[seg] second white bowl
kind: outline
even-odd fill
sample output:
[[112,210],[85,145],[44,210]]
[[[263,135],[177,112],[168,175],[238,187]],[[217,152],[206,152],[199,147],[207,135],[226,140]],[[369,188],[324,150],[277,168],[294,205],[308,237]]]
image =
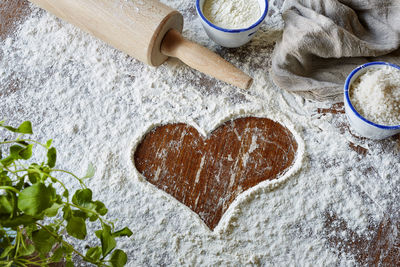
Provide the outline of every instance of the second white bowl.
[[400,67],[396,65],[384,62],[372,62],[364,64],[358,67],[350,73],[346,80],[344,88],[344,95],[345,111],[350,124],[353,129],[362,136],[367,138],[374,139],[383,139],[396,134],[400,132],[400,125],[390,126],[380,125],[370,121],[359,114],[359,112],[355,109],[350,100],[349,88],[351,88],[351,84],[361,75],[365,73],[368,69],[372,68],[376,68],[380,66],[389,66],[395,68],[400,69]]

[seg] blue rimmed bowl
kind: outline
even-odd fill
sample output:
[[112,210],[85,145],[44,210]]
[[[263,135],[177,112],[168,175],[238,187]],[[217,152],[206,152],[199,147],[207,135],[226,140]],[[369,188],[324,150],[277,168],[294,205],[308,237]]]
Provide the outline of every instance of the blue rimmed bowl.
[[203,26],[209,38],[218,44],[222,46],[230,48],[239,47],[245,44],[251,40],[259,28],[266,17],[268,10],[268,0],[258,0],[261,12],[261,16],[254,24],[249,27],[241,29],[227,29],[219,27],[210,22],[203,14],[203,7],[206,0],[196,0],[196,6],[197,12],[201,20]]
[[351,127],[359,134],[364,137],[378,140],[386,138],[394,135],[400,133],[400,125],[390,126],[382,125],[374,123],[360,115],[359,113],[352,104],[350,100],[350,95],[349,91],[353,82],[357,80],[358,77],[366,72],[369,68],[375,68],[383,66],[387,66],[399,69],[400,71],[400,66],[385,62],[371,62],[360,66],[353,70],[347,78],[345,83],[344,90],[344,95],[345,111],[349,122]]

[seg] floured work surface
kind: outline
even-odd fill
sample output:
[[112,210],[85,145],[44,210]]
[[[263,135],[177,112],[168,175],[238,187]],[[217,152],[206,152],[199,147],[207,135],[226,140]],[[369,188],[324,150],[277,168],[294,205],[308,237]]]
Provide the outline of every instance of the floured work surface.
[[[200,25],[192,1],[172,0],[167,3],[183,13],[186,25],[183,35],[210,48],[254,77],[255,83],[248,91],[242,91],[198,73],[173,59],[156,69],[145,66],[69,25],[34,7],[27,7],[26,1],[0,0],[1,11],[0,56],[0,113],[13,125],[28,119],[32,121],[37,140],[53,139],[58,151],[59,167],[83,174],[89,162],[93,162],[97,169],[95,177],[87,182],[95,195],[108,206],[111,220],[117,219],[116,227],[129,226],[134,233],[131,239],[121,240],[120,246],[127,252],[131,266],[178,265],[295,265],[299,263],[306,265],[399,265],[400,153],[399,136],[380,141],[361,139],[349,129],[342,106],[310,102],[281,90],[273,85],[269,76],[271,52],[283,26],[279,13],[281,1],[271,1],[269,16],[251,43],[239,49],[224,49],[210,42]],[[132,148],[156,125],[171,123],[184,123],[210,133],[226,119],[253,115],[273,119],[282,123],[288,120],[297,127],[306,145],[306,160],[298,173],[273,190],[256,194],[241,205],[230,226],[223,233],[214,233],[206,229],[201,221],[194,219],[193,212],[140,179],[131,161]],[[94,241],[89,239],[76,244],[84,252],[85,243]]]

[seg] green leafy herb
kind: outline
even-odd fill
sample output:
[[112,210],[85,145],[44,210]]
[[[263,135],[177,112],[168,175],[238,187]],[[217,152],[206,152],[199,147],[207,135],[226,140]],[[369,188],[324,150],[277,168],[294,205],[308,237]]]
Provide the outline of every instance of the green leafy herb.
[[37,183],[26,188],[19,193],[18,200],[18,208],[23,212],[28,215],[34,216],[39,215],[46,209],[51,207],[53,203],[52,195],[52,191],[50,187],[46,187],[43,183]]
[[126,264],[127,260],[127,255],[122,250],[116,249],[113,253],[110,261],[113,267],[117,267],[124,266]]
[[18,128],[16,128],[9,126],[4,126],[5,121],[1,121],[0,126],[3,127],[8,130],[12,132],[24,134],[32,134],[32,126],[30,121],[26,121],[21,124]]
[[[129,228],[124,228],[115,232],[113,223],[105,220],[103,216],[107,214],[108,210],[102,202],[93,199],[93,192],[84,184],[83,180],[94,176],[95,168],[91,163],[82,179],[70,172],[55,168],[57,159],[57,150],[52,145],[54,140],[50,139],[43,144],[37,141],[24,138],[25,134],[33,134],[31,122],[26,121],[17,127],[6,126],[4,121],[0,121],[0,127],[13,133],[20,134],[13,140],[5,140],[0,143],[0,266],[46,266],[51,263],[59,262],[64,259],[66,266],[74,266],[72,260],[74,253],[84,260],[98,266],[124,266],[127,261],[127,255],[121,250],[116,248],[116,238],[133,235]],[[66,235],[81,240],[94,233],[88,232],[87,225],[88,221],[98,223],[101,229],[95,232],[102,246],[87,247],[86,253],[77,250],[65,240]],[[79,182],[81,188],[70,194],[70,190],[66,186],[58,177],[59,173],[68,174]],[[31,162],[35,145],[41,147],[45,150],[46,159],[39,163]],[[61,188],[61,194],[54,188]]]

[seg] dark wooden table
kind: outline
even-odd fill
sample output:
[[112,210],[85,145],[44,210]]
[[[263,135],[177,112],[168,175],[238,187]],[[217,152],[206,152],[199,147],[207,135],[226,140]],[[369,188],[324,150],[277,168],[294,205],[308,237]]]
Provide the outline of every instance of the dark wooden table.
[[[183,124],[166,125],[155,129],[148,134],[133,154],[133,159],[137,168],[146,178],[151,183],[169,193],[196,212],[209,228],[213,229],[218,223],[222,215],[238,194],[252,187],[262,181],[275,179],[289,168],[293,162],[297,149],[297,144],[291,132],[281,125],[268,119],[244,118],[234,121],[229,121],[217,129],[207,138],[202,137],[194,128]],[[332,214],[326,214],[325,228],[327,232],[336,231],[347,231],[352,238],[329,237],[327,241],[340,254],[344,252],[353,255],[359,265],[374,266],[400,266],[400,216],[399,211],[393,211],[397,216],[385,219],[377,227],[369,229],[374,233],[373,239],[368,239],[350,230],[345,221]],[[13,34],[18,24],[31,12],[26,0],[0,0],[0,41]],[[316,114],[322,116],[329,113],[339,116],[344,116],[343,104],[334,104],[331,108],[323,108],[316,110]],[[256,140],[252,156],[252,164],[257,163],[257,167],[248,168],[245,153],[254,145],[252,140]],[[349,147],[358,153],[362,157],[368,153],[368,149],[349,142]],[[14,82],[11,88],[0,88],[0,97],[14,90],[19,84]],[[343,132],[349,132],[349,126],[346,124],[336,125]],[[242,159],[234,162],[234,158]],[[177,148],[176,142],[180,143]]]

